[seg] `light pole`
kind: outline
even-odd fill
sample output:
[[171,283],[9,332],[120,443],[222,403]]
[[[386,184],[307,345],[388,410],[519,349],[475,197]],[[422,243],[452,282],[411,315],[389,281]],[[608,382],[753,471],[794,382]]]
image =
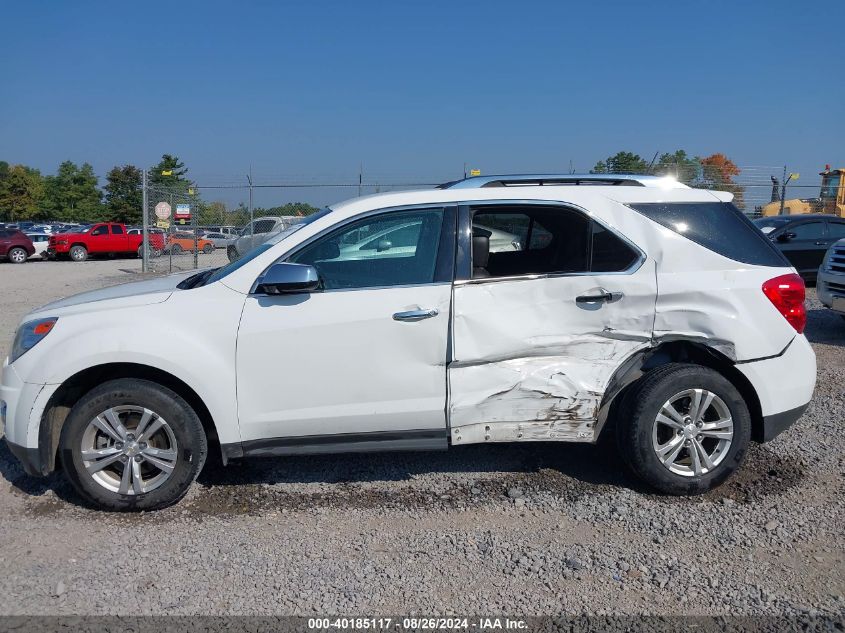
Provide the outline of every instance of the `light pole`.
[[787,175],[784,168],[784,176],[781,187],[780,206],[779,211],[779,215],[784,215],[785,196],[786,188],[787,184],[793,180],[797,180],[799,177],[799,173],[790,173]]

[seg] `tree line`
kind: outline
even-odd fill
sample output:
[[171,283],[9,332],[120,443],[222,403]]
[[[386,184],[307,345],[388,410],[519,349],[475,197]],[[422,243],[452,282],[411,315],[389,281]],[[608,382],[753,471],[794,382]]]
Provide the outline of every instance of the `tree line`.
[[698,188],[716,189],[733,193],[735,204],[740,207],[744,206],[743,188],[732,179],[741,173],[739,167],[724,154],[716,153],[703,157],[688,155],[686,151],[680,149],[672,153],[664,153],[656,156],[652,162],[648,162],[638,154],[627,151],[621,151],[597,163],[590,173],[669,175],[690,186]]
[[[142,224],[142,168],[129,164],[115,166],[107,173],[102,189],[92,166],[86,162],[80,166],[72,161],[65,161],[60,164],[55,175],[42,175],[40,171],[28,166],[0,161],[0,220],[9,222],[24,221],[51,221],[89,223],[107,221],[135,224]],[[179,201],[190,201],[200,225],[223,224],[239,226],[246,223],[249,218],[248,210],[241,204],[235,209],[229,209],[222,201],[209,202],[202,200],[183,163],[176,155],[164,154],[159,162],[148,169],[148,183],[152,192],[173,192]],[[318,209],[306,203],[296,202],[269,208],[254,208],[253,215],[306,215],[314,212]]]

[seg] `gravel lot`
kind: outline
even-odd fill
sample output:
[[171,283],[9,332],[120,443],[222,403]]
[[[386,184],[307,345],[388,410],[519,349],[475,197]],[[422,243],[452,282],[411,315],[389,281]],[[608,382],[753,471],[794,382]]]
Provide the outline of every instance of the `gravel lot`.
[[[662,498],[649,493],[624,474],[612,449],[560,444],[464,447],[447,453],[312,457],[257,461],[231,467],[209,464],[182,504],[159,513],[132,515],[105,514],[84,508],[60,475],[43,480],[26,477],[0,439],[0,614],[433,614],[437,613],[578,614],[845,614],[845,537],[843,531],[845,457],[845,322],[821,308],[812,292],[808,333],[819,359],[819,387],[803,421],[767,446],[754,445],[739,475],[719,490],[698,498]],[[0,355],[5,356],[16,323],[28,309],[64,295],[137,277],[138,260],[30,263],[20,266],[0,265]]]

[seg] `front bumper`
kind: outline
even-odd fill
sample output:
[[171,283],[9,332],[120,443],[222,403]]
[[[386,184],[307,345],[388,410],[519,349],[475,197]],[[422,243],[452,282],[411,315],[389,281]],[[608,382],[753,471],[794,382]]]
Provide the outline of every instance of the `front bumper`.
[[817,296],[821,303],[827,307],[832,309],[840,314],[845,314],[845,307],[841,307],[845,301],[845,275],[824,270],[820,270],[817,279]]
[[8,365],[8,359],[3,368],[0,384],[0,400],[4,411],[3,430],[6,442],[10,450],[22,463],[26,472],[32,475],[45,475],[49,470],[49,460],[42,449],[47,447],[40,442],[41,420],[49,398],[56,386],[52,386],[23,382],[13,366]]
[[13,456],[18,459],[26,473],[31,476],[44,476],[44,461],[38,448],[28,448],[18,445],[7,440],[6,444]]

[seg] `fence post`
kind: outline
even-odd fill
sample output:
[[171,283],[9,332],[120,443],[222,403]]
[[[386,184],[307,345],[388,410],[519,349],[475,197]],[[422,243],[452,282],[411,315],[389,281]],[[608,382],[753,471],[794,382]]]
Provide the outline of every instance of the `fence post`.
[[250,238],[250,248],[254,248],[254,226],[253,222],[254,218],[253,205],[253,189],[252,170],[252,166],[250,165],[249,173],[247,177],[249,185],[249,216]]
[[148,194],[147,171],[145,168],[142,172],[142,258],[142,273],[148,272],[149,242],[149,228],[148,205]]
[[787,173],[787,168],[784,164],[783,171],[783,178],[781,182],[781,193],[780,200],[779,215],[783,216],[785,207],[785,200]]

